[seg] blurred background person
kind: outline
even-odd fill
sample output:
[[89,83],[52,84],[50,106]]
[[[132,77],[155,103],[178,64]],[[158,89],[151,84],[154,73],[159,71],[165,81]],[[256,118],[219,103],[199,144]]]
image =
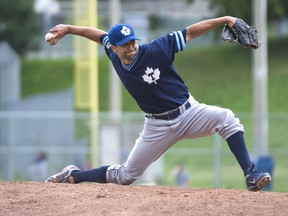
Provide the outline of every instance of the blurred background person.
[[172,176],[174,180],[174,184],[179,187],[189,187],[190,181],[190,174],[188,170],[186,169],[185,164],[184,162],[180,162],[172,171]]
[[29,171],[30,175],[29,175],[32,181],[43,181],[47,177],[48,171],[48,167],[47,154],[44,152],[40,152],[36,154],[36,156],[33,161],[30,167],[29,166]]

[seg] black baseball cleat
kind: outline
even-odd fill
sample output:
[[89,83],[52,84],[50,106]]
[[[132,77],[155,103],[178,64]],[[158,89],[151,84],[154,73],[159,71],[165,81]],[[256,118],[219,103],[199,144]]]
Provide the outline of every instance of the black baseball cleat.
[[254,191],[254,192],[262,190],[266,185],[270,184],[271,180],[271,177],[269,173],[262,172],[253,170],[255,165],[253,163],[250,168],[249,168],[247,173],[245,177],[246,181],[246,184],[249,191]]
[[50,182],[55,183],[66,183],[75,184],[75,182],[74,177],[70,174],[75,171],[80,171],[80,170],[77,166],[73,165],[70,165],[66,167],[62,170],[62,172],[55,174],[49,177],[45,182],[46,183]]

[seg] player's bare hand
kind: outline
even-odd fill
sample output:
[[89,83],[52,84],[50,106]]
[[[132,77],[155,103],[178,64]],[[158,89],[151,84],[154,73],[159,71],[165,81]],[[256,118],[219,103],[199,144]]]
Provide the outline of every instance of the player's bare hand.
[[53,34],[53,36],[48,39],[47,42],[52,46],[56,44],[59,40],[67,34],[68,34],[69,30],[69,26],[68,25],[60,24],[58,25],[57,25],[49,30],[49,32]]
[[227,21],[226,22],[231,29],[234,25],[236,21],[236,18],[231,16],[226,16]]

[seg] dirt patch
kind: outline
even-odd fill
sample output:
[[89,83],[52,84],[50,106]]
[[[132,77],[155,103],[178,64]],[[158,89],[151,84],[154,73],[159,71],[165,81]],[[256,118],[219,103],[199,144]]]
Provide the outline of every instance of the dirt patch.
[[78,185],[28,182],[0,182],[0,215],[10,216],[11,215],[67,215],[71,216],[76,215],[86,215],[117,216],[126,215],[132,216],[173,215],[177,216],[188,215],[243,215],[248,216],[263,215],[278,215],[276,216],[288,215],[288,193],[268,192],[250,192],[245,190],[223,189],[203,189],[183,188],[160,186],[140,186],[136,185],[128,186],[122,186],[111,184],[76,184]]

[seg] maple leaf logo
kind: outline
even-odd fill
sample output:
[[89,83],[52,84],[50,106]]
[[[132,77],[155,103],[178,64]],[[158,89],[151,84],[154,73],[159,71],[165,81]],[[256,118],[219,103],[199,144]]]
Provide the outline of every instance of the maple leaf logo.
[[157,84],[157,82],[156,81],[160,79],[160,70],[158,68],[154,70],[152,69],[154,68],[151,68],[147,67],[147,68],[144,75],[142,76],[144,81],[149,83],[150,84],[152,83]]
[[124,25],[121,31],[121,33],[125,36],[127,36],[131,34],[131,30],[125,26]]

